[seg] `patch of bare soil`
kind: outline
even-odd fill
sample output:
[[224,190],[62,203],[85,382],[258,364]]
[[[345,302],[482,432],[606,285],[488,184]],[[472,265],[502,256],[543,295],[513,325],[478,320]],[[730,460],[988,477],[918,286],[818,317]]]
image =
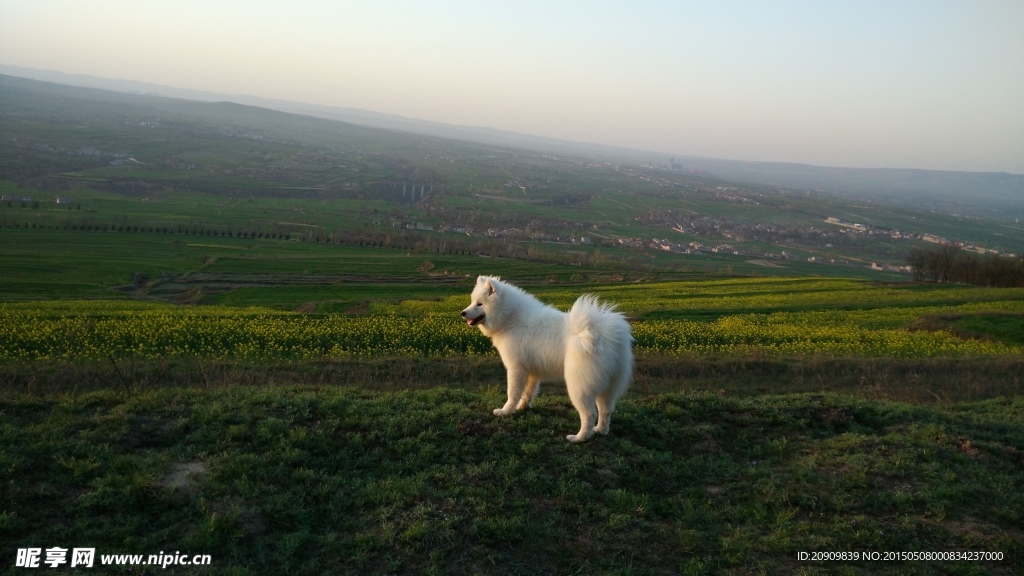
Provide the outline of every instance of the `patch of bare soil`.
[[179,462],[171,463],[165,476],[158,484],[163,487],[169,489],[182,496],[188,496],[194,493],[202,486],[209,474],[209,466],[201,461],[192,461],[188,462]]

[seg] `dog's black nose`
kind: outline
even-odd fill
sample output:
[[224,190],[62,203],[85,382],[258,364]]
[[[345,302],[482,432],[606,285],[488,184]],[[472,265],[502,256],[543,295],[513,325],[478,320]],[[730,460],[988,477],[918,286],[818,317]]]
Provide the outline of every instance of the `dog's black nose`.
[[462,317],[465,317],[466,316],[466,312],[464,311],[462,311],[461,314]]

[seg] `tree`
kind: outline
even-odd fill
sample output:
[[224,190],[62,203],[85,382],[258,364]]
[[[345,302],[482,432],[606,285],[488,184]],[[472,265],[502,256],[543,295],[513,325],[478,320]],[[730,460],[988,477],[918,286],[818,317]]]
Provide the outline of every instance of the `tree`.
[[907,255],[905,261],[911,268],[914,281],[922,281],[925,275],[929,259],[929,255],[927,251],[922,249],[912,249]]
[[1024,259],[993,255],[982,257],[969,253],[951,245],[945,245],[929,250],[917,249],[908,254],[906,261],[911,266],[915,280],[922,280],[926,278],[934,282],[967,284],[996,287],[1011,287],[1024,285]]
[[935,271],[936,281],[943,283],[952,281],[952,276],[955,268],[955,264],[960,252],[960,247],[950,244],[943,244],[935,252]]

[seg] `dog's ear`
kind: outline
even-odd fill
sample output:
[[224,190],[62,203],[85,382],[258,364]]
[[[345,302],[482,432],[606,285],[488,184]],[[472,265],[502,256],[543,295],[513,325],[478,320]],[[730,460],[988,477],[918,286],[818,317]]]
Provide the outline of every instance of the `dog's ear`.
[[481,275],[477,277],[477,282],[476,282],[478,285],[483,283],[485,281],[485,277]]
[[496,291],[494,282],[489,280],[487,281],[488,295],[494,295]]

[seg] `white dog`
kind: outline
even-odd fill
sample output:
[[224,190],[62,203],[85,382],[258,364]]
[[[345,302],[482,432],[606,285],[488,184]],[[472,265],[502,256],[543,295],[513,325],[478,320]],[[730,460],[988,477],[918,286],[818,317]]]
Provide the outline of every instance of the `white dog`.
[[472,297],[472,303],[461,314],[470,326],[477,326],[485,336],[490,337],[507,371],[507,403],[492,412],[499,417],[530,406],[542,381],[565,381],[572,404],[580,413],[581,427],[578,433],[566,437],[571,442],[585,441],[596,432],[609,433],[611,415],[619,398],[625,393],[632,376],[633,364],[631,328],[623,315],[616,312],[614,305],[600,304],[594,296],[584,295],[565,313],[542,303],[529,294],[497,277],[479,276]]

